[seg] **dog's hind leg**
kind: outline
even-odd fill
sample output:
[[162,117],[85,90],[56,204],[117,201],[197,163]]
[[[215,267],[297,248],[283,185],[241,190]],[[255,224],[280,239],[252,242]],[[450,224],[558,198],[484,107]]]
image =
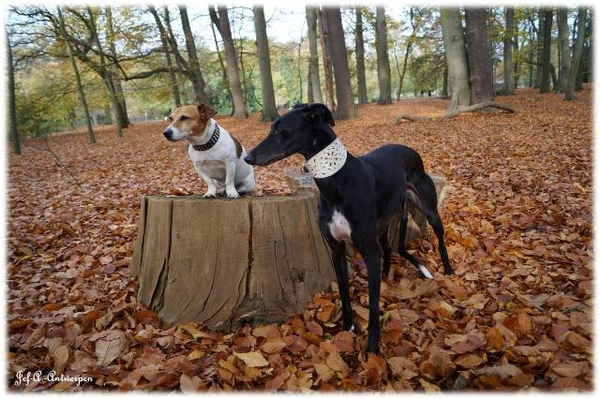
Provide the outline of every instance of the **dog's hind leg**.
[[405,247],[405,242],[408,219],[408,198],[406,198],[402,207],[402,215],[400,225],[398,248],[400,255],[411,262],[421,273],[425,278],[430,279],[434,277],[426,267],[422,265],[420,261],[409,253],[407,251]]
[[382,277],[387,278],[389,274],[391,262],[391,248],[388,239],[387,234],[388,234],[387,230],[382,234],[380,235],[379,242],[382,250],[383,262]]
[[436,234],[438,241],[438,247],[444,267],[444,275],[450,275],[455,274],[450,264],[444,240],[444,227],[437,209],[437,195],[434,184],[430,177],[424,173],[418,181],[416,181],[417,185],[418,204],[416,204],[423,213]]

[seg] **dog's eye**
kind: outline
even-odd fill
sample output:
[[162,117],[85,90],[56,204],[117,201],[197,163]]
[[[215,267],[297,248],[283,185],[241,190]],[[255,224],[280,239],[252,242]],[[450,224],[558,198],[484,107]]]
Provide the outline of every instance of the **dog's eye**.
[[189,119],[191,119],[187,116],[184,115],[180,117],[180,121],[185,121]]
[[168,119],[168,121],[172,122],[173,120],[173,118],[169,116]]

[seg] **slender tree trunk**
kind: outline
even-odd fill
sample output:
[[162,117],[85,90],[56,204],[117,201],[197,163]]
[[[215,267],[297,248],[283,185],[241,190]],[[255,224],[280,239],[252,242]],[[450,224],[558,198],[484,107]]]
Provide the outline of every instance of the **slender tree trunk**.
[[310,103],[323,103],[320,83],[318,54],[317,41],[317,11],[315,7],[311,6],[306,6],[306,17],[308,30],[309,50],[309,83],[310,89],[308,95]]
[[467,7],[465,10],[465,22],[466,24],[465,35],[468,53],[469,72],[470,78],[471,102],[475,104],[493,100],[493,83],[491,62],[490,55],[490,49],[487,36],[486,9],[482,8]]
[[575,94],[575,89],[579,72],[585,38],[585,27],[587,10],[585,6],[580,6],[579,8],[577,26],[577,38],[575,44],[573,59],[569,70],[568,81],[564,99],[572,101],[576,99]]
[[335,78],[337,106],[335,110],[335,116],[337,120],[351,119],[355,117],[354,100],[351,83],[346,48],[340,9],[339,7],[325,7],[324,10],[328,24],[331,43],[331,54]]
[[335,101],[333,75],[332,69],[333,69],[331,58],[331,49],[327,16],[323,10],[319,10],[317,13],[320,32],[321,32],[320,36],[324,69],[325,77],[325,84],[326,90],[325,103],[330,109],[334,109],[336,105]]
[[[195,74],[193,72],[190,68],[188,63],[183,57],[180,52],[173,32],[169,10],[168,6],[163,7],[163,17],[167,34],[167,40],[169,44],[169,48],[172,53],[174,57],[175,63],[177,70],[185,76],[191,82],[193,82],[195,78]],[[191,101],[187,95],[186,98],[182,100],[183,103],[187,103]],[[180,93],[185,95],[185,92]]]
[[[115,89],[115,93],[119,102],[121,111],[127,127],[131,124],[130,120],[128,116],[126,100],[123,92],[121,80],[118,72],[113,65],[108,69],[111,73],[112,78]],[[107,20],[107,25],[109,40],[109,47],[111,54],[116,61],[117,58],[116,46],[115,44],[116,40],[112,40],[115,36],[112,14],[112,7],[106,7],[105,9]]]
[[387,26],[385,12],[385,8],[382,6],[376,6],[376,43],[377,63],[379,90],[379,97],[378,104],[392,104],[391,89],[391,73],[388,53],[387,38]]
[[179,6],[180,16],[184,33],[189,60],[189,77],[192,83],[194,90],[194,98],[197,103],[207,103],[208,99],[205,92],[205,82],[201,72],[196,48],[194,39],[190,25],[186,6]]
[[229,88],[232,96],[233,116],[239,119],[246,119],[248,115],[243,94],[236,52],[230,26],[228,11],[225,6],[217,6],[217,12],[218,16],[215,22],[215,14],[211,12],[211,16],[221,35],[225,51],[225,56],[227,63],[227,73],[229,84]]
[[[520,81],[521,71],[521,62],[513,57],[513,92],[517,89]],[[511,53],[516,54],[519,50],[519,39],[520,35],[518,30],[520,25],[516,24],[513,24],[513,39],[512,43],[513,47],[512,46],[513,52]]]
[[96,27],[95,19],[91,7],[87,7],[88,14],[89,14],[92,39],[95,43],[97,47],[100,60],[100,74],[108,90],[116,120],[117,134],[118,137],[122,137],[122,129],[127,127],[126,121],[123,117],[123,113],[121,109],[121,105],[115,90],[111,72],[109,70],[106,63],[104,51],[102,47]]
[[355,7],[356,16],[355,45],[357,76],[358,98],[359,104],[367,104],[368,100],[366,83],[365,60],[364,56],[365,52],[364,48],[363,25],[362,10],[360,6]]
[[514,94],[513,65],[513,55],[512,57],[514,30],[514,7],[505,7],[505,15],[506,21],[503,45],[503,58],[504,70],[503,95],[510,95]]
[[90,114],[79,72],[72,49],[70,41],[68,40],[66,30],[64,18],[60,7],[57,7],[57,12],[62,36],[66,46],[70,62],[75,76],[78,92],[83,109],[84,110],[85,120],[89,138],[91,143],[95,143],[96,141],[92,126]]
[[460,16],[460,12],[458,8],[441,8],[441,21],[444,45],[446,50],[446,58],[448,69],[448,81],[451,92],[451,102],[447,113],[451,113],[456,112],[459,106],[470,106],[469,72],[463,32]]
[[448,71],[447,62],[445,66],[444,65],[443,79],[441,96],[446,97],[448,96],[448,87],[449,85],[448,80],[448,75],[449,75]]
[[20,155],[21,151],[20,139],[17,126],[16,107],[15,84],[14,71],[12,53],[12,49],[10,43],[8,33],[5,26],[6,47],[8,74],[8,103],[9,125],[10,139],[11,139],[15,154]]
[[254,6],[253,9],[255,30],[261,80],[262,102],[262,121],[273,121],[279,116],[276,107],[270,60],[270,54],[263,6]]
[[537,34],[536,47],[537,45],[537,53],[536,76],[536,83],[534,87],[539,89],[541,85],[542,75],[542,66],[544,55],[544,48],[543,44],[544,32],[544,10],[541,6],[538,10],[538,29],[534,29],[536,28],[532,20],[531,25],[533,26],[534,30]]
[[175,107],[180,107],[182,104],[177,80],[170,53],[168,33],[163,25],[159,16],[154,6],[147,6],[154,19],[160,34],[161,42],[165,55],[167,66],[169,73],[169,78],[174,100]]
[[569,70],[571,62],[569,39],[568,16],[568,9],[565,7],[559,7],[557,10],[557,19],[559,39],[560,56],[559,77],[559,83],[557,89],[558,92],[566,93],[568,80]]
[[228,100],[233,103],[231,92],[229,88],[228,80],[227,75],[227,71],[220,47],[215,28],[216,25],[214,21],[218,21],[218,17],[216,17],[216,11],[209,6],[209,13],[213,21],[210,25],[217,56],[219,62],[221,73],[221,81],[220,85],[227,91]]
[[550,71],[552,39],[552,19],[553,13],[552,8],[545,8],[543,12],[543,38],[542,36],[543,44],[543,50],[541,62],[541,66],[540,93],[548,93],[550,90]]
[[413,7],[410,7],[410,21],[412,29],[411,35],[409,37],[407,41],[403,63],[402,70],[399,74],[399,81],[397,93],[397,99],[400,99],[403,87],[403,83],[406,72],[407,67],[409,58],[412,51],[413,44],[415,40],[417,31],[417,27],[414,22],[414,14]]

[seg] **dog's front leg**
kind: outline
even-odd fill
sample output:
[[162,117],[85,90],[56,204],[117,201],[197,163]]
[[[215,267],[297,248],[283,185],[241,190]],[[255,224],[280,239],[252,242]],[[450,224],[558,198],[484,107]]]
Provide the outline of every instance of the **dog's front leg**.
[[348,331],[353,329],[353,314],[350,302],[349,291],[349,286],[348,267],[346,261],[345,244],[342,242],[332,241],[330,244],[336,277],[338,285],[342,307],[343,329]]
[[368,322],[368,331],[367,352],[379,354],[380,328],[379,301],[380,297],[381,272],[380,267],[380,252],[377,243],[375,228],[370,229],[365,229],[366,233],[363,230],[362,234],[353,234],[353,240],[356,247],[363,257],[367,268],[369,321]]
[[379,261],[380,263],[380,257],[377,251],[373,251],[365,256],[365,262],[367,267],[368,287],[369,313],[368,335],[367,352],[375,353],[375,354],[379,353],[380,329],[379,301],[380,297],[380,293],[381,275]]
[[236,162],[234,158],[234,160],[228,160],[224,163],[226,163],[226,177],[225,181],[227,197],[230,198],[238,198],[240,196],[235,187]]
[[203,171],[200,165],[196,165],[194,162],[194,166],[196,170],[199,175],[206,183],[208,188],[205,194],[204,193],[204,198],[212,198],[216,196],[217,191],[217,187],[214,181],[210,176],[203,172]]

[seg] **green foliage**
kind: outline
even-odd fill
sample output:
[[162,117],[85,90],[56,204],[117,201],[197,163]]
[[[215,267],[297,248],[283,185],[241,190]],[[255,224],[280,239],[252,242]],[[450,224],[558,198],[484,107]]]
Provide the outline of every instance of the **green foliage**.
[[17,121],[21,135],[28,137],[38,137],[59,130],[64,126],[72,126],[76,119],[76,109],[78,102],[74,84],[65,64],[58,64],[50,65],[46,64],[41,67],[35,65],[27,70],[20,73],[17,77],[16,97]]

